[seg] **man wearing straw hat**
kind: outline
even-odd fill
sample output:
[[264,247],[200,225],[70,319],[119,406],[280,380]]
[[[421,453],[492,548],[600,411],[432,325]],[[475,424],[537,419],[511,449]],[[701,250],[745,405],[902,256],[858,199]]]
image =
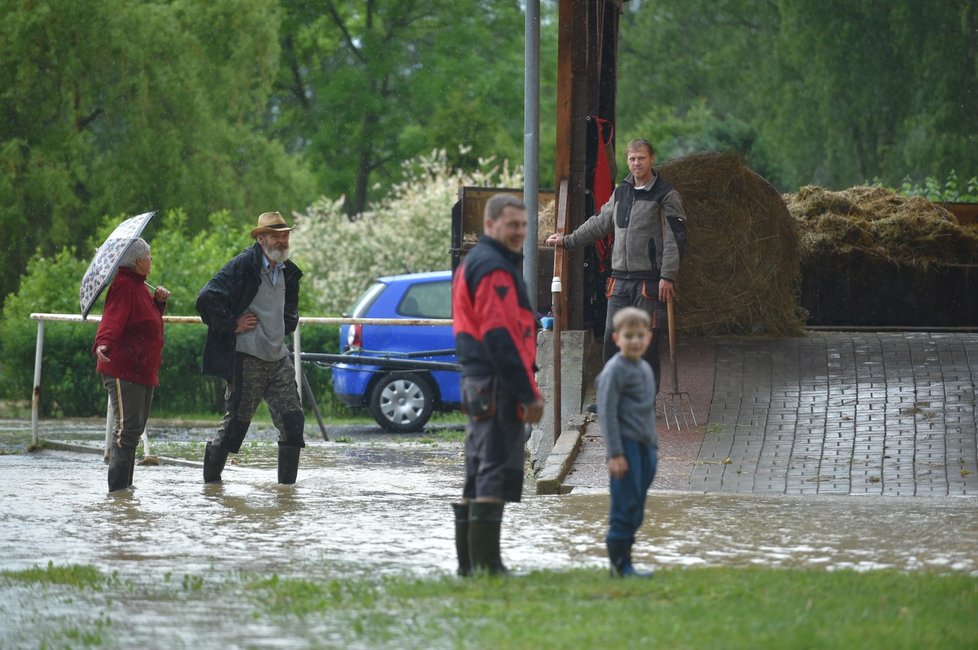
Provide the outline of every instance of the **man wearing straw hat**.
[[227,262],[199,293],[195,307],[208,327],[203,356],[203,373],[227,380],[226,409],[217,437],[206,445],[203,471],[205,483],[219,482],[229,453],[238,453],[258,405],[263,399],[279,432],[278,465],[278,483],[295,484],[300,451],[304,444],[304,416],[296,384],[294,367],[284,338],[296,329],[299,319],[298,308],[300,269],[288,259],[291,229],[279,212],[267,212],[259,215],[258,224],[249,234],[257,242]]
[[[653,339],[644,356],[653,369],[657,391],[660,384],[659,340],[658,331],[667,327],[665,303],[674,297],[674,284],[678,277],[681,256],[685,250],[687,234],[685,213],[679,192],[652,170],[655,157],[652,145],[648,140],[636,139],[627,144],[627,161],[630,172],[599,211],[567,236],[557,233],[549,236],[545,243],[572,249],[580,248],[597,241],[610,233],[615,233],[611,261],[612,271],[605,290],[608,299],[603,351],[604,363],[617,352],[612,338],[614,314],[622,308],[632,306],[646,311],[652,319]],[[587,408],[596,413],[596,403]]]

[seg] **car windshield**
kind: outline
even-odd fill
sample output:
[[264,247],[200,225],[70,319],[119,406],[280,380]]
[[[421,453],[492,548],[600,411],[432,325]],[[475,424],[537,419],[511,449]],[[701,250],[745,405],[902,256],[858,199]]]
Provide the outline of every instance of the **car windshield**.
[[362,318],[364,314],[387,286],[383,283],[378,282],[369,287],[342,315],[345,317],[358,318]]

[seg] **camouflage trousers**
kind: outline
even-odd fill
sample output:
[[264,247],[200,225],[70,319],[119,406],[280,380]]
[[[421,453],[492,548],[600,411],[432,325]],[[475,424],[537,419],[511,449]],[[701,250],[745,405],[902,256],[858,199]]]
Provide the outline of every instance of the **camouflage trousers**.
[[298,393],[294,366],[288,354],[278,361],[265,361],[248,354],[236,353],[232,381],[228,384],[225,396],[226,410],[215,443],[233,453],[237,453],[250,425],[253,416],[263,399],[266,403],[275,426],[279,432],[279,442],[280,446],[304,447],[304,415]]

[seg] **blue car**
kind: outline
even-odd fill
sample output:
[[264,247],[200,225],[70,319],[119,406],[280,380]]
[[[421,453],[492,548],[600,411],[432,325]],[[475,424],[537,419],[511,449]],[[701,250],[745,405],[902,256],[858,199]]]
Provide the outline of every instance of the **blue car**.
[[[380,426],[390,432],[420,432],[434,411],[458,410],[460,399],[460,373],[447,364],[456,364],[452,326],[396,325],[354,325],[340,326],[340,351],[351,360],[333,364],[332,379],[334,392],[348,406],[355,408],[366,407]],[[363,293],[344,316],[355,318],[451,319],[451,270],[382,277]],[[372,363],[378,357],[384,361]]]

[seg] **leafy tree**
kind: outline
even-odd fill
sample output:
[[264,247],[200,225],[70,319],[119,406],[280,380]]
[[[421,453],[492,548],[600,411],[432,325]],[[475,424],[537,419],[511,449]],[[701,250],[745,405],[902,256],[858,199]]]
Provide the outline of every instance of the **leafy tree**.
[[776,3],[763,0],[648,0],[627,4],[621,21],[617,112],[619,169],[624,170],[624,144],[633,137],[649,138],[656,146],[658,159],[663,160],[702,150],[734,150],[745,156],[755,169],[774,177],[779,171],[768,162],[771,157],[759,135],[753,99],[764,92],[763,80],[769,73],[778,20]]
[[755,168],[785,190],[809,183],[846,187],[877,177],[892,186],[906,177],[945,176],[955,168],[969,178],[978,165],[978,50],[974,46],[978,25],[978,7],[967,0],[937,0],[923,4],[914,0],[824,0],[659,0],[628,3],[622,22],[619,85],[619,134],[639,134],[665,146],[665,158],[698,147],[706,149],[733,149],[744,155]]
[[[515,157],[521,152],[523,21],[517,2],[483,2],[479,0],[394,0],[340,1],[283,0],[282,61],[274,133],[293,150],[307,152],[327,196],[349,195],[348,214],[364,212],[370,199],[382,195],[403,161],[435,148],[451,151],[455,165],[471,166],[479,156]],[[457,153],[461,142],[472,146],[470,157]]]
[[[219,208],[254,215],[272,206],[286,213],[303,207],[315,196],[311,178],[302,161],[263,133],[269,91],[278,67],[278,15],[275,0],[217,0],[205,3],[176,0],[77,2],[73,0],[0,1],[0,130],[0,226],[20,236],[6,245],[4,256],[13,270],[22,269],[36,250],[44,257],[78,242],[78,233],[92,232],[103,215],[132,214],[150,209],[183,206],[191,222],[202,228],[209,213]],[[17,287],[17,273],[0,275],[0,297]]]
[[489,187],[520,187],[523,181],[521,171],[491,160],[481,160],[476,171],[464,172],[451,165],[446,151],[436,151],[403,164],[401,181],[392,186],[390,194],[352,221],[342,212],[342,200],[324,198],[312,205],[306,213],[298,216],[293,248],[306,273],[304,290],[314,302],[309,309],[319,313],[338,315],[379,276],[447,269],[451,264],[451,209],[458,197],[458,188],[463,185]]

